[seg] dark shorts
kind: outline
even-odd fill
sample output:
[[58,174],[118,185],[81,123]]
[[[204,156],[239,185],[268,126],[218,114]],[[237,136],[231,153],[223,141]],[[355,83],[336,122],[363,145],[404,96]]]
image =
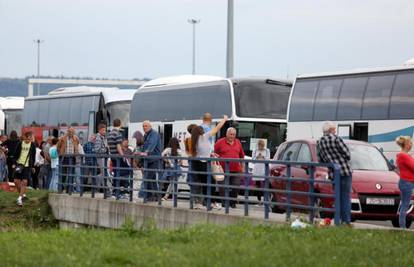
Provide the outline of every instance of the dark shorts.
[[23,169],[22,173],[17,173],[15,172],[14,178],[17,179],[24,180],[28,180],[31,173],[31,169],[30,167],[27,167],[23,168]]

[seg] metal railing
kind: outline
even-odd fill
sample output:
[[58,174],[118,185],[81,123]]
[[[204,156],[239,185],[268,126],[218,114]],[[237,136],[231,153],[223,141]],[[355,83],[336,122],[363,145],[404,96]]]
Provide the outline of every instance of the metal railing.
[[[248,217],[254,203],[262,205],[265,219],[269,219],[269,212],[282,209],[286,212],[286,220],[290,219],[293,211],[309,212],[309,221],[313,222],[322,212],[334,218],[334,222],[337,226],[340,222],[340,171],[338,165],[309,162],[300,162],[265,160],[173,157],[129,155],[66,155],[59,157],[58,174],[58,192],[70,194],[77,193],[83,196],[87,193],[93,198],[101,194],[105,198],[123,199],[131,202],[140,197],[144,203],[153,201],[163,206],[163,195],[168,193],[172,199],[172,206],[176,208],[179,202],[187,201],[190,209],[199,208],[202,204],[207,212],[219,206],[215,203],[222,202],[225,214],[230,214],[230,207],[234,204],[242,204],[244,209],[244,215]],[[262,164],[264,170],[262,175],[252,175],[251,166],[255,164]],[[212,172],[212,162],[219,162],[224,166],[222,174]],[[324,167],[325,173],[330,172],[333,179],[322,178],[314,174]],[[315,190],[315,185],[332,187],[331,193],[322,193]],[[298,177],[291,174],[300,168],[306,175]],[[232,172],[232,166],[237,165],[244,166],[240,172]],[[217,175],[224,175],[224,180],[218,182],[213,178]],[[264,198],[260,201],[251,198],[260,193]],[[260,187],[253,185],[253,181],[261,180]],[[330,207],[323,207],[320,202],[331,203]],[[302,202],[296,199],[301,198]]]

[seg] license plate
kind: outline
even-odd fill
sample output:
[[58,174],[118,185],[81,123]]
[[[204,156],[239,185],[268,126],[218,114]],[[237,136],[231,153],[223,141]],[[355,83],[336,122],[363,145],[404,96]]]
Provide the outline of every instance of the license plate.
[[366,204],[375,205],[394,205],[395,203],[393,198],[367,198],[366,200]]

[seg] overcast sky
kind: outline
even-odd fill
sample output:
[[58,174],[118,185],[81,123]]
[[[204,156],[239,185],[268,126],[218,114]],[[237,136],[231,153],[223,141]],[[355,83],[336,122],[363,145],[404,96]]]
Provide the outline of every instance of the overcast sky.
[[[36,73],[36,47],[32,40],[39,38],[45,41],[41,46],[41,75],[85,76],[113,78],[152,78],[170,75],[191,73],[192,47],[192,29],[187,18],[201,18],[201,23],[197,25],[197,73],[225,76],[227,0],[27,0],[0,0],[0,77],[24,77]],[[258,75],[270,75],[276,77],[293,77],[297,74],[367,67],[400,65],[408,59],[414,57],[414,0],[339,0],[235,0],[235,63],[235,76]]]

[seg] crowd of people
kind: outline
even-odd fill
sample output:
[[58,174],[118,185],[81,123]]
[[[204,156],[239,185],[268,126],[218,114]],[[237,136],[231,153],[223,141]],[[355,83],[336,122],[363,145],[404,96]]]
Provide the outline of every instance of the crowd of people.
[[[211,114],[207,113],[203,117],[203,121],[201,125],[192,124],[188,126],[188,136],[185,140],[185,149],[180,148],[180,141],[173,136],[163,150],[160,134],[153,129],[150,121],[143,121],[143,135],[139,130],[134,135],[135,142],[132,147],[123,133],[120,119],[113,120],[113,127],[107,133],[107,125],[102,123],[98,125],[96,133],[91,135],[88,141],[82,145],[73,127],[69,127],[64,135],[59,138],[51,136],[39,144],[35,140],[32,132],[26,132],[19,138],[16,131],[12,131],[10,136],[2,135],[0,139],[0,181],[7,181],[14,182],[19,193],[17,204],[23,206],[23,200],[28,186],[34,189],[47,189],[53,191],[58,191],[59,187],[63,190],[75,192],[85,191],[94,189],[104,193],[106,197],[119,199],[128,198],[130,183],[134,168],[143,167],[143,182],[138,194],[148,202],[156,201],[160,198],[165,201],[171,198],[173,187],[172,181],[174,177],[181,176],[181,168],[191,166],[191,170],[196,173],[191,175],[191,184],[190,188],[195,197],[195,208],[200,209],[207,204],[205,198],[207,191],[207,158],[215,157],[220,158],[238,158],[243,159],[245,155],[241,143],[236,137],[236,129],[231,127],[226,130],[226,136],[214,142],[215,136],[224,126],[228,118],[226,116],[213,128]],[[226,167],[225,162],[220,162],[222,169],[230,172],[229,185],[234,186],[240,186],[240,173],[244,171],[244,164],[232,162]],[[222,204],[218,199],[225,197],[223,181],[217,182],[213,180],[212,197],[213,195],[212,208],[221,210]],[[253,159],[269,159],[270,153],[263,142],[259,141],[257,150],[253,152]],[[159,158],[172,156],[187,156],[201,159],[187,160],[172,160],[167,158],[161,162]],[[263,164],[256,164],[254,174],[258,176],[263,175]],[[145,161],[134,159],[131,155],[147,156]],[[230,198],[237,199],[237,190],[230,191]],[[236,200],[231,200],[229,205],[236,208]],[[256,178],[256,182],[259,187],[263,178]],[[60,184],[58,178],[58,168],[60,168],[61,177]],[[164,169],[162,173],[158,172],[160,168]]]
[[[143,182],[138,194],[148,202],[161,200],[166,201],[171,198],[173,187],[172,180],[181,174],[181,168],[185,167],[189,169],[191,174],[187,176],[195,204],[195,209],[203,209],[206,205],[208,167],[211,158],[230,159],[243,159],[245,154],[235,128],[229,126],[225,132],[225,136],[216,141],[215,136],[224,126],[228,118],[225,116],[213,127],[211,114],[204,113],[202,125],[190,124],[187,128],[188,136],[184,141],[184,151],[180,146],[180,141],[173,136],[166,147],[162,149],[160,133],[152,129],[151,121],[143,121],[143,134],[139,131],[134,133],[135,144],[132,150],[127,138],[123,135],[121,122],[118,118],[114,120],[112,129],[107,133],[107,125],[100,123],[96,134],[92,134],[89,140],[83,146],[73,127],[69,127],[66,133],[59,138],[51,136],[39,144],[35,140],[32,132],[25,132],[20,138],[15,130],[8,135],[0,135],[0,181],[13,181],[19,194],[17,204],[22,206],[27,187],[46,189],[57,192],[60,185],[62,190],[78,192],[92,189],[101,191],[105,196],[118,199],[127,198],[130,191],[130,182],[133,175],[133,169],[143,168]],[[347,145],[336,133],[336,126],[331,122],[324,122],[323,127],[323,135],[318,142],[317,147],[319,162],[334,163],[340,165],[341,197],[341,221],[346,224],[351,224],[351,205],[350,196],[352,181],[351,157]],[[401,192],[400,227],[405,227],[406,214],[414,187],[414,160],[410,153],[412,146],[411,137],[399,136],[395,142],[401,147],[401,151],[397,156],[396,164],[400,175],[399,187]],[[235,208],[237,203],[238,188],[240,184],[241,173],[245,172],[245,164],[240,162],[217,160],[225,172],[229,174],[229,199],[230,207]],[[225,198],[224,181],[216,179],[211,182],[211,209],[221,209]],[[256,148],[252,152],[252,160],[270,160],[270,152],[263,140],[259,140]],[[253,168],[252,177],[257,188],[263,188],[265,168],[264,163],[256,163]],[[256,192],[259,203],[263,192],[259,189]],[[187,160],[170,159],[175,156],[188,157]],[[58,168],[61,168],[61,183],[58,179]]]

